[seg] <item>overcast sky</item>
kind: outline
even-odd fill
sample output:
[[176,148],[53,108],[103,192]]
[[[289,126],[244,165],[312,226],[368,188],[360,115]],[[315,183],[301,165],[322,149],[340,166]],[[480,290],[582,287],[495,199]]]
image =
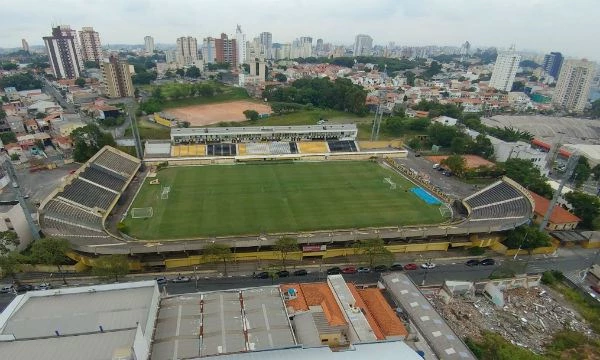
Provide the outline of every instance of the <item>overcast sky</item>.
[[52,24],[68,24],[79,30],[83,26],[92,26],[100,33],[102,44],[120,43],[141,44],[145,35],[152,35],[157,43],[174,43],[178,36],[191,35],[201,39],[207,36],[217,36],[222,32],[233,34],[238,23],[250,39],[265,30],[273,33],[273,42],[289,42],[298,36],[308,36],[339,44],[352,44],[357,33],[365,33],[374,37],[374,43],[384,45],[391,41],[399,45],[459,45],[467,40],[476,45],[488,45],[506,49],[513,43],[520,49],[531,49],[543,52],[558,51],[569,57],[584,57],[600,61],[600,48],[597,37],[600,33],[600,0],[362,0],[172,0],[1,0],[0,5],[0,47],[19,47],[21,38],[27,39],[30,45],[42,44],[42,37],[50,34]]

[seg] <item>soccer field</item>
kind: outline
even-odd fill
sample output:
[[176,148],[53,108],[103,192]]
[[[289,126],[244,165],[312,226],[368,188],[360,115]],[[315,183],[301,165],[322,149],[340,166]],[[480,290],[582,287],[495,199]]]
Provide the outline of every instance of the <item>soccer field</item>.
[[[158,172],[159,185],[150,185],[148,178],[133,203],[132,208],[153,207],[153,217],[144,219],[132,219],[130,213],[125,221],[129,228],[129,235],[141,239],[168,239],[321,230],[439,223],[443,221],[438,205],[428,205],[408,189],[416,186],[403,177],[375,163],[366,161],[350,162],[332,162],[222,165],[166,168]],[[161,199],[161,186],[171,186],[168,199]],[[397,185],[395,190],[385,180],[389,178]]]

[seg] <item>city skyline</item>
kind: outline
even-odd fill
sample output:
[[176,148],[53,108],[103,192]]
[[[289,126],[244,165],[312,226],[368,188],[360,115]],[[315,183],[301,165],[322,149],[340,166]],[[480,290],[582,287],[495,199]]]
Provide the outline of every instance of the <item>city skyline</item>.
[[[457,46],[468,40],[477,47],[492,46],[504,49],[515,43],[518,50],[534,50],[540,52],[560,51],[567,57],[600,60],[600,49],[590,46],[594,41],[592,29],[596,19],[593,0],[584,0],[573,3],[563,0],[540,2],[523,2],[512,0],[498,4],[465,0],[449,3],[438,0],[428,0],[418,3],[399,3],[389,0],[374,1],[367,4],[333,0],[325,3],[308,0],[297,2],[261,1],[238,1],[225,3],[210,0],[199,5],[189,0],[178,0],[174,6],[165,7],[156,1],[129,1],[125,4],[112,0],[113,6],[107,6],[106,2],[91,2],[84,7],[76,6],[76,0],[62,0],[52,4],[29,0],[13,4],[4,9],[3,24],[4,31],[0,31],[0,47],[19,48],[23,37],[32,45],[42,45],[42,39],[51,25],[67,24],[77,29],[92,25],[100,34],[103,45],[117,44],[143,44],[144,35],[154,36],[155,42],[169,44],[184,34],[200,38],[224,32],[233,37],[237,23],[242,25],[248,40],[266,31],[273,33],[273,43],[287,43],[300,36],[321,38],[330,43],[352,45],[356,34],[364,33],[372,36],[374,45],[384,45],[392,41],[399,45],[422,46],[428,45]],[[103,18],[92,15],[108,9],[112,12],[110,17]],[[560,30],[555,26],[560,18]],[[199,16],[211,12],[209,17]]]

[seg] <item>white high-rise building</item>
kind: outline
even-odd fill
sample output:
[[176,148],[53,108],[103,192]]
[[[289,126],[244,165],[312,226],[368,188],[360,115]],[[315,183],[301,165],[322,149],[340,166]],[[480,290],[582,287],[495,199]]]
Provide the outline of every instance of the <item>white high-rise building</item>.
[[272,34],[269,32],[262,32],[260,35],[260,39],[261,51],[265,56],[268,60],[272,58]]
[[93,61],[99,63],[102,58],[102,51],[101,44],[98,31],[94,31],[93,27],[83,27],[79,33],[83,59],[85,61]]
[[552,102],[557,106],[564,109],[580,113],[583,112],[588,101],[590,89],[595,73],[595,63],[584,59],[582,60],[566,60],[562,65],[556,87],[553,96]]
[[193,37],[190,36],[186,37],[181,37],[177,39],[176,46],[176,61],[179,66],[193,65],[198,59],[197,39]]
[[145,48],[145,52],[148,54],[153,54],[155,50],[154,41],[154,40],[152,36],[145,36],[144,39]]
[[498,53],[489,84],[490,87],[502,91],[510,92],[520,63],[521,57],[515,50],[513,46],[507,51]]
[[238,64],[240,65],[246,63],[247,57],[246,35],[242,32],[241,25],[237,25],[236,32],[236,36],[235,36],[237,48]]
[[371,55],[373,40],[370,35],[363,34],[359,34],[355,36],[355,40],[353,52],[354,56],[369,56]]
[[204,64],[210,64],[215,63],[216,59],[216,48],[215,39],[211,37],[208,37],[203,39],[202,53],[202,57],[204,62]]

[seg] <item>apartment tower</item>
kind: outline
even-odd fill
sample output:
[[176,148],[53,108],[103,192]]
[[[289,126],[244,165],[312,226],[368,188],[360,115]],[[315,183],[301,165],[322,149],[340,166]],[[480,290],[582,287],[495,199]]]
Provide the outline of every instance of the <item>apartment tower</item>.
[[368,35],[363,34],[359,34],[355,36],[355,40],[353,52],[354,56],[369,56],[371,55],[373,39]]
[[119,60],[117,55],[112,54],[107,58],[103,59],[100,63],[100,67],[102,72],[103,77],[102,82],[104,94],[110,98],[115,98],[130,97],[134,96],[134,87],[132,83],[132,78],[127,61]]
[[85,61],[93,61],[98,64],[102,58],[102,51],[99,33],[91,27],[83,27],[79,33],[83,59]]
[[559,52],[552,52],[544,56],[543,67],[544,71],[549,75],[553,77],[555,80],[558,79],[563,61],[563,55]]
[[269,32],[262,32],[260,35],[260,43],[262,50],[262,54],[263,52],[267,60],[272,58],[272,34]]
[[22,41],[22,50],[26,52],[27,52],[31,51],[29,49],[29,45],[26,39],[23,38]]
[[198,59],[197,53],[198,53],[197,43],[197,39],[193,37],[189,36],[187,37],[181,37],[177,39],[176,46],[176,61],[179,66],[193,65]]
[[562,64],[562,68],[559,75],[557,84],[554,92],[552,101],[554,105],[563,109],[579,113],[583,112],[587,103],[591,86],[595,71],[595,63],[584,59],[582,60],[567,60]]
[[238,64],[237,48],[237,44],[235,39],[228,39],[228,36],[224,33],[222,33],[220,38],[216,39],[215,40],[216,61],[220,63],[228,63],[232,69],[236,68]]
[[56,78],[61,79],[74,79],[80,77],[83,66],[83,59],[76,31],[71,29],[68,25],[61,25],[56,27],[52,28],[52,35],[43,38],[49,58],[50,65]]
[[237,48],[237,61],[238,65],[240,65],[246,62],[247,53],[246,44],[246,37],[245,33],[243,33],[240,25],[237,25],[236,32],[236,37],[235,37]]
[[155,50],[154,41],[153,37],[149,36],[145,36],[144,39],[145,48],[145,52],[148,54],[153,54]]
[[493,70],[489,85],[492,88],[503,91],[510,92],[520,63],[521,57],[515,50],[513,46],[507,51],[498,53],[498,54]]

